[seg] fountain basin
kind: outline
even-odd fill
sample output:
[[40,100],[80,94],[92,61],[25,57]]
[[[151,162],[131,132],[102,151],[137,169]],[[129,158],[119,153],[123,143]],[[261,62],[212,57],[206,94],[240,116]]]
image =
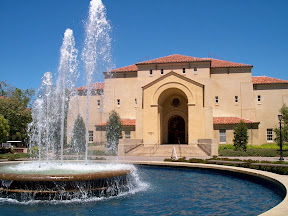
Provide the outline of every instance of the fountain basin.
[[[29,163],[10,166],[4,166],[0,168],[0,196],[3,198],[11,198],[22,201],[43,199],[52,200],[63,200],[79,198],[100,197],[115,196],[120,193],[129,191],[129,189],[133,187],[133,174],[134,168],[130,165],[98,165],[92,164],[88,165],[82,164],[64,164],[63,166],[55,163],[47,165],[42,168],[39,168],[39,164],[27,164]],[[64,174],[58,174],[62,172]]]

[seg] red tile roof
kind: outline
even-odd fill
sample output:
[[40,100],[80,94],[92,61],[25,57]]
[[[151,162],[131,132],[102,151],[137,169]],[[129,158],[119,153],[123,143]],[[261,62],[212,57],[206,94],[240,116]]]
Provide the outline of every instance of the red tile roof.
[[[134,119],[121,119],[122,126],[135,126],[136,124],[136,120]],[[96,126],[106,126],[107,124],[107,122],[99,124]]]
[[[104,89],[105,83],[103,82],[98,82],[91,84],[91,89],[95,90],[100,89]],[[82,87],[78,87],[77,90],[86,90],[87,88],[87,86],[80,86]]]
[[215,59],[211,58],[200,58],[177,54],[167,56],[158,58],[151,60],[146,61],[137,63],[136,64],[123,67],[112,70],[111,72],[134,72],[138,71],[138,69],[137,65],[157,64],[168,63],[179,63],[200,62],[211,62],[211,68],[235,67],[254,67],[251,65],[245,64],[232,62],[228,61]]
[[211,68],[215,68],[236,67],[254,67],[251,65],[245,64],[232,62],[228,61],[215,59],[211,58],[202,58],[205,59],[210,60],[211,62]]
[[194,62],[201,61],[199,62],[207,61],[209,62],[210,60],[194,57],[182,55],[176,54],[173,55],[171,55],[146,61],[137,63],[137,64],[135,65],[140,64],[138,65],[143,64],[167,63],[177,63],[190,62]]
[[288,81],[275,78],[264,76],[254,76],[256,77],[252,77],[252,80],[253,84],[288,84]]
[[259,124],[259,122],[252,121],[250,120],[237,117],[213,117],[213,124],[216,125],[224,125],[222,124],[227,125],[236,124],[240,123],[241,120],[245,122],[246,124],[249,123]]
[[115,69],[111,71],[112,73],[115,72],[134,72],[138,71],[138,67],[134,64],[135,65],[131,65]]

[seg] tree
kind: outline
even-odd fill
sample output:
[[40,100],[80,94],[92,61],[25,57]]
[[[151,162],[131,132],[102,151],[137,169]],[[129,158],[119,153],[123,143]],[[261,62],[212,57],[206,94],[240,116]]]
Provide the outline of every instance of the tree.
[[0,84],[0,114],[3,115],[6,120],[8,120],[10,131],[8,139],[11,140],[21,140],[22,142],[26,142],[28,137],[27,130],[27,125],[32,121],[31,110],[28,106],[32,96],[35,92],[32,90],[23,90],[13,87],[9,86],[9,85],[2,81]]
[[237,124],[234,130],[234,137],[233,141],[235,149],[236,150],[242,151],[246,151],[247,147],[248,139],[249,138],[248,134],[248,130],[246,124],[242,120],[239,124]]
[[107,147],[112,153],[116,153],[117,154],[119,139],[121,137],[122,129],[122,125],[120,117],[118,113],[114,110],[109,114],[109,117],[106,128],[106,135],[107,143]]
[[84,152],[86,147],[86,131],[85,124],[82,117],[79,114],[76,119],[74,125],[72,132],[72,137],[70,143],[72,152]]
[[[281,128],[283,129],[281,131],[283,144],[287,144],[288,142],[288,107],[284,104],[280,110],[280,112],[282,115],[283,116]],[[276,134],[275,142],[279,145],[280,145],[280,127],[277,127],[273,129]]]
[[9,126],[8,122],[4,117],[4,116],[0,114],[0,144],[7,141],[9,134],[10,127]]

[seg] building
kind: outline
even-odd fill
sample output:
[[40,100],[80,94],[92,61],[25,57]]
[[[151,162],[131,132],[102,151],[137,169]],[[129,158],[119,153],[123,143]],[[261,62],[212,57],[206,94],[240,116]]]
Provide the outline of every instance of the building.
[[[122,120],[123,126],[123,135],[119,145],[119,155],[137,155],[170,156],[172,147],[176,147],[183,156],[214,155],[218,153],[218,144],[233,144],[233,130],[236,124],[243,120],[249,129],[249,144],[258,145],[269,142],[273,142],[274,138],[273,128],[278,126],[277,116],[281,107],[288,102],[288,81],[264,76],[253,77],[251,71],[254,66],[250,65],[209,58],[199,58],[175,54],[112,70],[111,73],[105,72],[105,82],[92,84],[92,95],[90,99],[89,128],[89,141],[94,142],[105,142],[105,125],[111,111],[114,110],[118,112]],[[77,112],[86,119],[86,86],[78,88],[79,96],[79,110],[71,109],[68,115],[68,122],[73,122]]]

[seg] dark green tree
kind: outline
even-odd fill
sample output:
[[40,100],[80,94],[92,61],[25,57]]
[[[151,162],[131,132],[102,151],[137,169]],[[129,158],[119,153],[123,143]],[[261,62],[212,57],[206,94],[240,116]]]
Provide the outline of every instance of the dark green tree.
[[106,128],[106,135],[107,143],[107,147],[111,153],[115,153],[117,154],[119,139],[121,137],[122,129],[122,125],[120,117],[118,113],[114,110],[109,114],[109,117]]
[[9,134],[10,127],[9,126],[8,122],[4,117],[4,116],[0,114],[0,144],[7,141]]
[[246,151],[247,147],[248,139],[249,138],[248,134],[248,130],[246,125],[243,120],[239,124],[238,123],[234,129],[234,137],[233,141],[235,149],[235,150],[240,151]]
[[9,123],[10,131],[8,139],[11,140],[19,140],[25,143],[28,137],[27,130],[27,126],[32,120],[31,114],[31,110],[29,107],[29,103],[34,93],[34,90],[23,90],[10,86],[4,82],[0,82],[0,112]]
[[[283,117],[281,125],[282,131],[281,129],[282,136],[282,140],[283,144],[287,144],[288,142],[288,107],[284,104],[280,110],[280,114],[281,113]],[[277,127],[273,129],[276,134],[275,142],[279,145],[280,145],[280,126]]]
[[[60,115],[56,122],[53,122],[52,125],[53,131],[52,129],[52,134],[55,151],[56,159],[58,159],[60,158],[60,154],[61,146],[60,147],[61,139],[61,121]],[[64,129],[63,142],[63,146],[64,148],[68,147],[67,138],[67,120],[69,105],[69,97],[68,98],[69,93],[66,89],[65,91],[66,96],[68,99],[68,100],[65,100],[64,109]],[[60,97],[56,97],[56,101],[53,102],[58,105],[52,109],[56,111],[55,112],[59,113],[63,112],[61,110],[61,105],[62,101]]]
[[70,143],[72,152],[83,152],[85,151],[86,143],[86,131],[85,124],[82,117],[79,115],[78,115],[76,120],[75,121],[72,133],[72,135]]

